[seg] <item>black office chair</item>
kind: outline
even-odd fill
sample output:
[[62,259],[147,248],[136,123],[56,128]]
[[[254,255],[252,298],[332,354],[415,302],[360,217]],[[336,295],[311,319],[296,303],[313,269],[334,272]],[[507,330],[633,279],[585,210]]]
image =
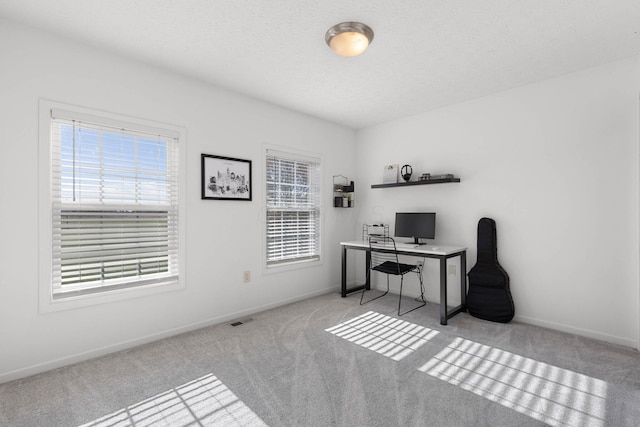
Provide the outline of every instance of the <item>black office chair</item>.
[[[392,237],[372,236],[369,239],[371,262],[370,268],[367,272],[367,280],[370,284],[371,274],[372,271],[377,271],[387,275],[387,289],[383,294],[363,302],[364,296],[366,290],[363,286],[360,302],[360,306],[382,297],[386,295],[389,291],[389,275],[400,276],[400,289],[398,307],[398,316],[403,315],[426,305],[426,301],[424,298],[424,291],[421,267],[417,265],[400,263],[398,257],[395,241]],[[403,283],[404,275],[410,272],[416,272],[420,282],[420,297],[416,298],[416,301],[422,301],[421,305],[401,313],[401,307]]]

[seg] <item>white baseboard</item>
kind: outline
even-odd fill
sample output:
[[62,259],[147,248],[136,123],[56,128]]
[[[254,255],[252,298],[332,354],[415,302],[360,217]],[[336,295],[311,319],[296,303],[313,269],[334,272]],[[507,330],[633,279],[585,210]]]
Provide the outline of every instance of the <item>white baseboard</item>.
[[0,384],[48,371],[69,365],[152,342],[169,337],[248,316],[260,312],[289,304],[313,297],[336,291],[336,287],[331,287],[309,293],[292,298],[282,300],[258,306],[217,317],[148,335],[134,339],[121,342],[92,350],[37,364],[11,371],[0,373]]
[[586,329],[578,328],[562,324],[516,314],[513,320],[531,325],[543,327],[545,328],[573,334],[628,347],[638,350],[640,348],[638,342],[632,339],[602,333]]
[[[543,327],[548,329],[555,330],[598,340],[635,349],[640,351],[640,342],[632,339],[602,333],[586,329],[578,328],[559,323],[547,321],[531,317],[516,315],[513,320],[530,325]],[[416,292],[406,291],[402,293],[410,297],[417,297],[419,296]],[[457,306],[461,301],[448,300],[448,306]],[[390,292],[397,294],[398,290],[391,287]],[[439,303],[439,300],[431,300],[427,298],[427,302]],[[378,291],[382,288],[377,287]],[[354,283],[349,286],[354,286]]]

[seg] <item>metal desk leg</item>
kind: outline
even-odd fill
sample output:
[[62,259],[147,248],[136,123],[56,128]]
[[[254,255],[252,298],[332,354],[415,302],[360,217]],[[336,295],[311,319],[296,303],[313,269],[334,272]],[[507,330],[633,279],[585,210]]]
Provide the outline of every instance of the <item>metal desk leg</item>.
[[365,268],[366,266],[365,274],[366,280],[365,284],[365,288],[366,290],[370,290],[371,289],[370,276],[369,271],[371,267],[371,251],[367,250],[366,252],[365,261]]
[[347,295],[347,287],[346,283],[347,279],[347,250],[346,246],[343,246],[342,255],[342,264],[341,291],[341,295],[344,299]]
[[439,257],[440,271],[440,325],[447,325],[447,280],[446,261],[446,257]]
[[466,297],[467,289],[466,282],[467,284],[466,261],[466,251],[463,251],[460,255],[460,266],[461,272],[460,270],[461,280],[461,311],[466,313]]

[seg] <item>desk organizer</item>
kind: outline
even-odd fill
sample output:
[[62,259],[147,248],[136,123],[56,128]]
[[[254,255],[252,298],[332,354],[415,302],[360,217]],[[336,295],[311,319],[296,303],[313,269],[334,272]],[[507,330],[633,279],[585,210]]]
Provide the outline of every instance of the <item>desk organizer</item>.
[[363,224],[362,235],[362,240],[368,241],[370,236],[376,236],[389,237],[389,224]]

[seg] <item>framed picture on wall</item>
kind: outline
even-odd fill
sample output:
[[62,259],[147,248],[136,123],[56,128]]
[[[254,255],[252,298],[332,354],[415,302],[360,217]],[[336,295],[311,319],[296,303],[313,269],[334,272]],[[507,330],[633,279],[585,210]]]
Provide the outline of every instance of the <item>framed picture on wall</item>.
[[201,195],[201,199],[214,200],[237,200],[252,201],[251,160],[247,160],[220,156],[215,155],[201,154],[201,178],[202,182]]
[[384,165],[383,184],[396,183],[398,182],[398,173],[399,169],[397,164],[393,164],[395,165]]

